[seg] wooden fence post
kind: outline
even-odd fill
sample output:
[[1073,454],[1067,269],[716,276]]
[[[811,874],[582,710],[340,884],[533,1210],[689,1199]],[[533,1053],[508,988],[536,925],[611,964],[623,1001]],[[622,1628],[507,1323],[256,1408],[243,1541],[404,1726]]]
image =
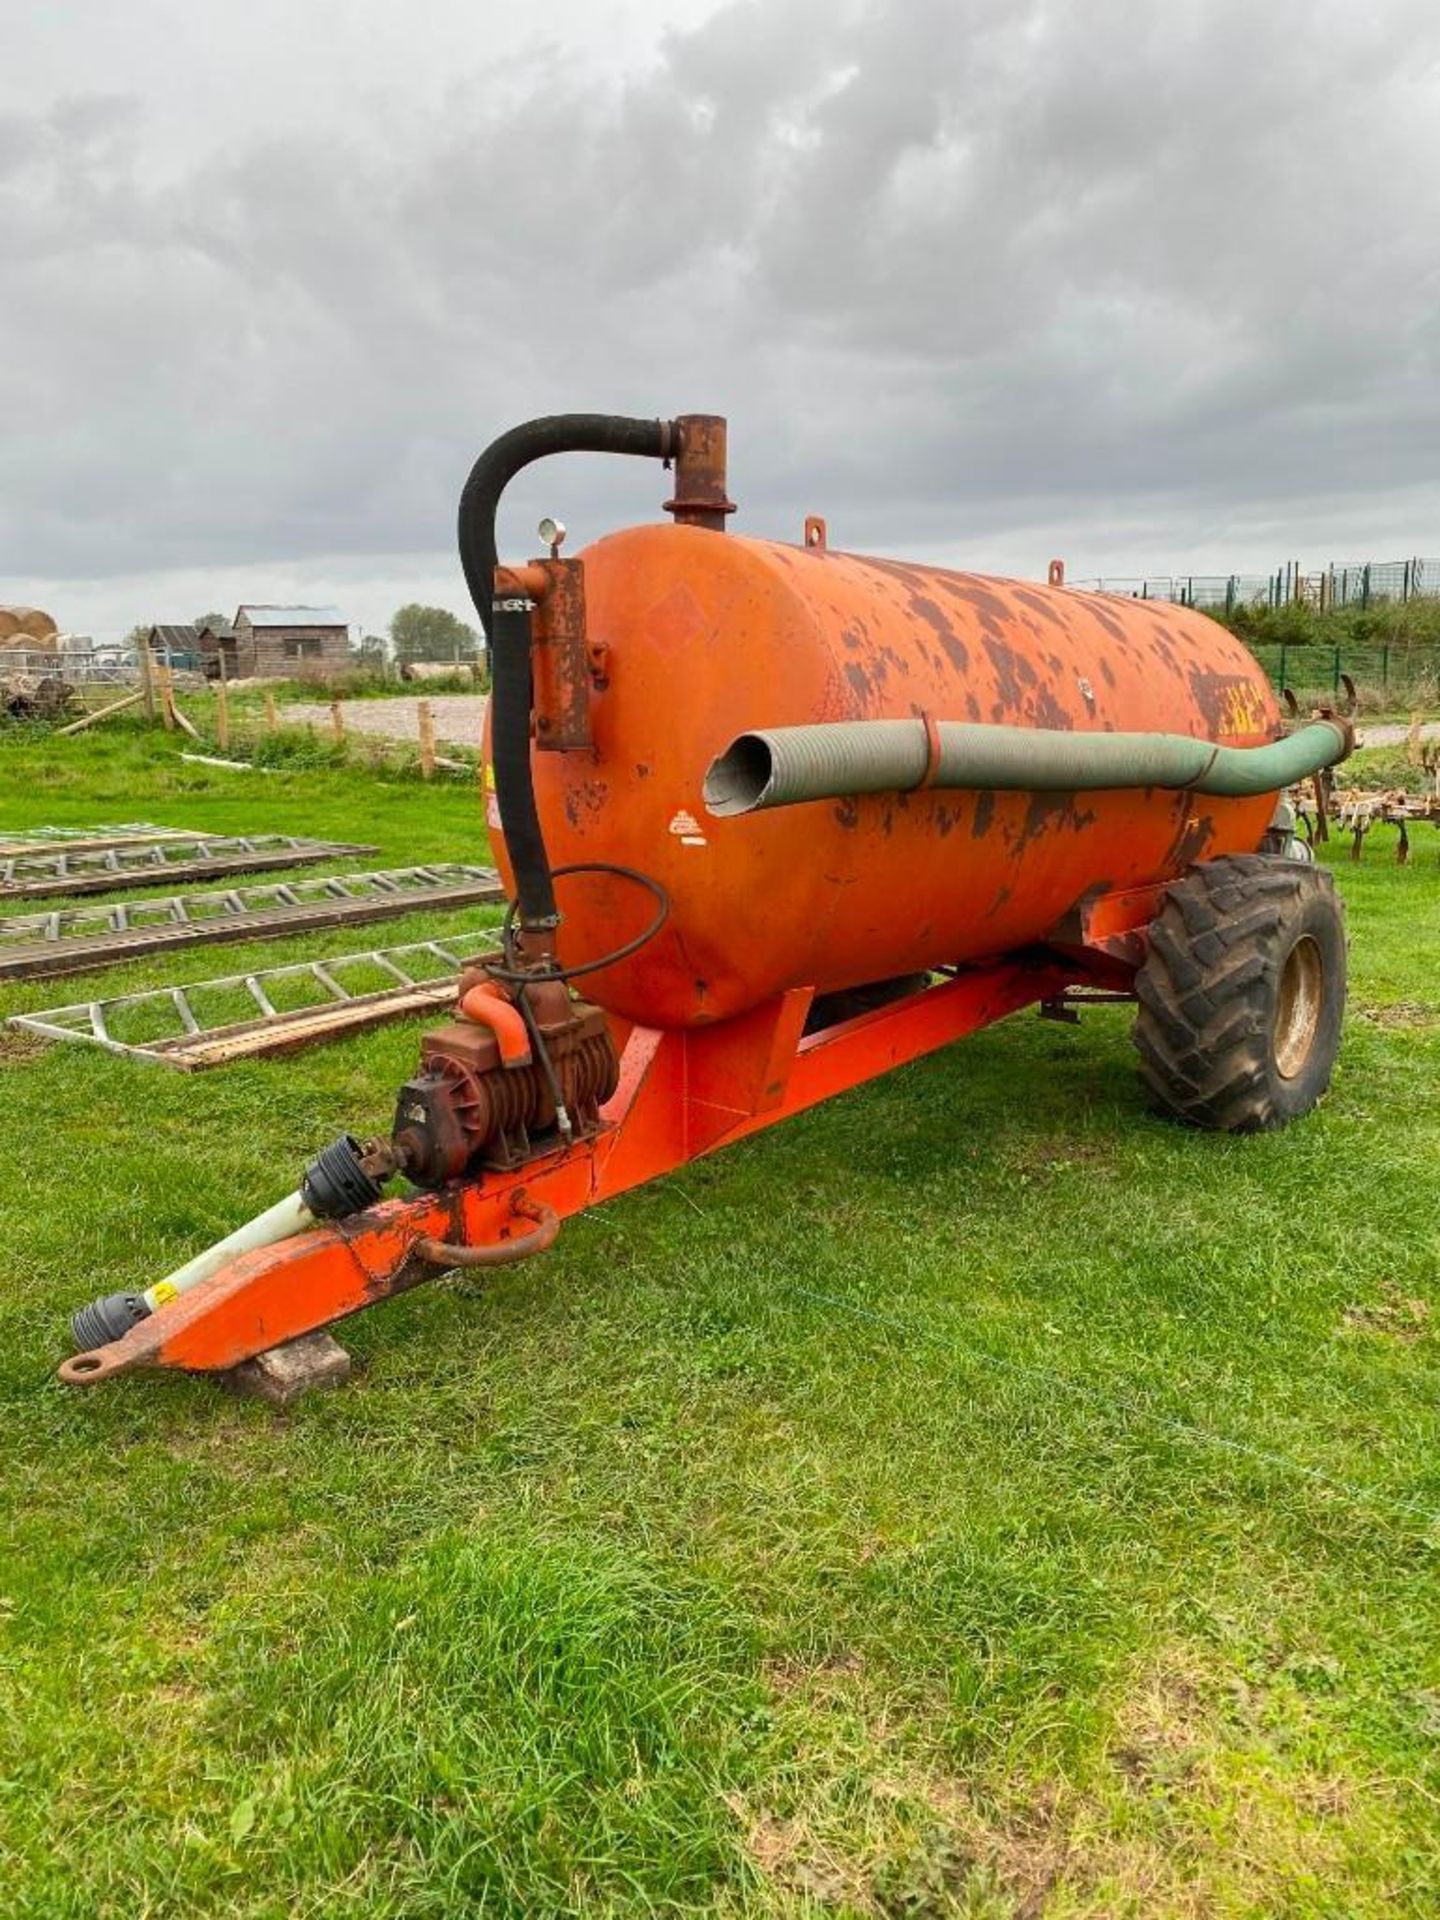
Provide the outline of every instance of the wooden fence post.
[[176,726],[172,675],[168,655],[159,665],[159,685],[161,712],[166,731],[174,731]]
[[421,698],[417,704],[420,763],[422,778],[432,779],[435,771],[435,740],[433,720],[430,702]]
[[276,734],[278,724],[274,692],[270,689],[265,687],[262,691],[262,698],[265,730],[267,734]]
[[147,637],[139,642],[138,653],[140,673],[140,683],[147,722],[153,723],[156,718],[154,661]]
[[218,746],[222,753],[228,751],[230,744],[230,732],[228,706],[228,690],[223,675],[217,682],[215,688],[216,712],[216,737]]
[[335,747],[344,750],[346,735],[341,700],[337,697],[331,699],[330,706],[331,725]]

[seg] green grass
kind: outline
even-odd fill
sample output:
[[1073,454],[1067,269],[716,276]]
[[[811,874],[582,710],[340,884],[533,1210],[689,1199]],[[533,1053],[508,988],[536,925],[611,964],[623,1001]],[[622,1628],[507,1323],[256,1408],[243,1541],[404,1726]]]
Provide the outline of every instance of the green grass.
[[[1361,864],[1337,866],[1352,925],[1352,1013],[1331,1099],[1303,1126],[1252,1141],[1183,1134],[1146,1112],[1121,1010],[1063,1029],[1026,1015],[568,1225],[552,1255],[484,1281],[442,1280],[348,1323],[357,1380],[280,1416],[179,1375],[136,1376],[84,1395],[54,1384],[68,1311],[104,1289],[142,1285],[289,1186],[307,1155],[343,1127],[382,1130],[423,1021],[192,1079],[92,1052],[0,1038],[0,1386],[6,1419],[0,1540],[0,1911],[10,1916],[730,1914],[1432,1916],[1440,1907],[1440,1404],[1435,1321],[1440,1200],[1440,866],[1429,834],[1403,870],[1378,829]],[[390,863],[474,854],[484,843],[473,788],[313,767],[239,775],[183,766],[173,744],[119,728],[69,743],[0,740],[0,827],[127,818],[374,838]],[[420,918],[283,945],[217,948],[94,977],[97,992],[415,936]],[[73,998],[85,981],[10,988],[7,1008]]]

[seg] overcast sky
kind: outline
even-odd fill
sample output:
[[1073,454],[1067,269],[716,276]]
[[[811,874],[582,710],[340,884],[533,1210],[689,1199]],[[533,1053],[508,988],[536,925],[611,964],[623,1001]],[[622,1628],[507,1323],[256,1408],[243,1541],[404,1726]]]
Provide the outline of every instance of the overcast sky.
[[[473,453],[510,423],[556,409],[728,413],[737,530],[797,540],[807,510],[829,516],[832,544],[1038,577],[1057,553],[1073,574],[1218,570],[1440,552],[1440,6],[1425,0],[551,0],[537,9],[494,0],[5,0],[0,89],[0,600],[38,601],[69,628],[102,636],[247,600],[335,602],[372,630],[413,597],[469,611],[453,550],[454,503]],[[573,550],[606,527],[657,514],[665,478],[647,464],[579,458],[539,470],[514,492],[505,546],[528,553],[541,511],[566,520]]]

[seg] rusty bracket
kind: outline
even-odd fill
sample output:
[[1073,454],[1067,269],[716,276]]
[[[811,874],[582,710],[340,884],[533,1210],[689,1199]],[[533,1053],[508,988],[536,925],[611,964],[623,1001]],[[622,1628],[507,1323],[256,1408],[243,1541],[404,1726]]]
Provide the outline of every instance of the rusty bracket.
[[581,560],[553,558],[531,564],[524,572],[543,572],[547,584],[538,599],[532,621],[532,653],[536,747],[543,751],[589,750],[593,739],[590,714],[591,666],[587,644],[584,569]]
[[678,430],[679,444],[675,460],[674,496],[664,504],[678,523],[724,532],[726,517],[737,509],[727,495],[727,424],[724,417],[694,414],[681,416],[674,423]]

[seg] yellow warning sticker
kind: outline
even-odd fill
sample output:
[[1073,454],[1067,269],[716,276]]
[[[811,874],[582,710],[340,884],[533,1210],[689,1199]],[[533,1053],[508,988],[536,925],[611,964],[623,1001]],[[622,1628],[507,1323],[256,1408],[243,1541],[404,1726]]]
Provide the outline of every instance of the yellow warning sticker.
[[150,1290],[156,1308],[162,1306],[178,1296],[179,1289],[169,1281],[161,1281]]

